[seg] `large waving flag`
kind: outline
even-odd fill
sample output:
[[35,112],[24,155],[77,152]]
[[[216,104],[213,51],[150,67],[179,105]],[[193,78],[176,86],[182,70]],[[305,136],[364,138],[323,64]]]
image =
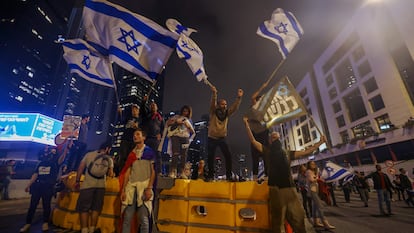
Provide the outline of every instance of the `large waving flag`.
[[353,171],[340,166],[330,161],[327,161],[323,170],[321,176],[327,183],[338,181],[342,179],[344,179],[344,183],[351,182],[354,175],[353,176]]
[[195,29],[188,28],[184,26],[175,19],[169,19],[165,22],[168,29],[173,32],[180,36],[178,42],[176,49],[177,54],[181,59],[185,59],[189,67],[195,76],[198,81],[207,80],[207,75],[204,68],[203,57],[203,53],[197,44],[189,37],[192,32],[196,32]]
[[303,103],[301,97],[297,93],[294,87],[289,80],[287,76],[286,76],[281,80],[258,100],[255,105],[252,106],[249,118],[253,119],[259,122],[263,126],[267,128],[275,124],[282,123],[307,114],[307,110],[305,105]]
[[271,19],[266,21],[259,26],[257,30],[257,34],[263,37],[271,40],[277,44],[280,52],[284,60],[287,56],[292,50],[303,35],[303,30],[298,22],[292,13],[286,12],[281,8],[277,8],[272,14]]
[[114,87],[114,82],[113,73],[111,68],[111,64],[107,57],[102,57],[95,52],[91,46],[87,44],[84,40],[80,39],[74,39],[70,40],[66,40],[62,43],[64,51],[63,57],[67,62],[70,69],[71,73],[75,73],[89,81],[97,84],[109,87]]
[[86,33],[86,38],[90,44],[96,48],[102,55],[108,55],[110,59],[125,69],[138,75],[153,82],[161,72],[164,66],[167,62],[172,52],[176,47],[178,35],[167,30],[151,20],[140,15],[132,12],[122,7],[103,0],[86,0],[83,12],[83,21]]

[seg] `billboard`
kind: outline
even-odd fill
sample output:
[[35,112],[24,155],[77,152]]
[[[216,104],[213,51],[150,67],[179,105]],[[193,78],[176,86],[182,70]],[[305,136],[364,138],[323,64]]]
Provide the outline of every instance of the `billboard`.
[[0,141],[29,141],[36,142],[49,145],[55,145],[54,140],[55,136],[60,132],[62,128],[63,122],[46,116],[38,113],[0,113]]

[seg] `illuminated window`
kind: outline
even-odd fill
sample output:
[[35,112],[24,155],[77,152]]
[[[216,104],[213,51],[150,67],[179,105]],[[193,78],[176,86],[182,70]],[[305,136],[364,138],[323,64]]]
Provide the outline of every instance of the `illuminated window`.
[[389,118],[388,114],[385,114],[376,118],[375,119],[379,129],[382,131],[385,131],[391,128],[395,127],[391,122],[390,118]]
[[341,92],[348,88],[350,88],[354,86],[357,82],[357,80],[350,62],[349,59],[347,59],[341,63],[335,70],[335,73],[336,81]]

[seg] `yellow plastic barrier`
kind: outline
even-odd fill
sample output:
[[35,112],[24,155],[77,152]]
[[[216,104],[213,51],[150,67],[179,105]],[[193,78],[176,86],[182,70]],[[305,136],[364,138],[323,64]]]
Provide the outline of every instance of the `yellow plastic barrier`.
[[[71,172],[64,181],[68,191],[61,192],[58,197],[56,206],[53,211],[52,216],[52,221],[54,225],[67,229],[80,230],[79,214],[76,210],[76,206],[79,195],[79,192],[73,191],[75,186],[76,172]],[[118,193],[119,189],[119,183],[117,178],[108,178],[106,181],[106,192],[104,198],[104,203],[102,211],[98,221],[97,227],[100,228],[102,233],[112,233],[116,232],[120,215],[120,210],[121,204]],[[81,182],[84,178],[82,175]]]
[[224,181],[214,182],[205,182],[202,180],[196,180],[184,181],[176,178],[175,185],[170,189],[165,189],[160,192],[159,201],[159,210],[156,220],[159,231],[173,233],[178,232],[193,233],[228,233],[267,232],[270,227],[268,204],[268,189],[267,184],[259,184],[253,181],[247,182],[228,182]]

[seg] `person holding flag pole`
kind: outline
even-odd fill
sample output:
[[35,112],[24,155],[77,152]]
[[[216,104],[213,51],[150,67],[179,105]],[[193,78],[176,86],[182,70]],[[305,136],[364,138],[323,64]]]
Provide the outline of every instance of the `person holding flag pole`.
[[272,168],[268,167],[268,171],[269,201],[269,205],[271,217],[271,232],[285,232],[285,228],[284,224],[286,220],[296,233],[307,233],[305,225],[305,212],[296,191],[296,184],[294,183],[290,168],[290,164],[291,160],[298,159],[307,156],[320,146],[322,144],[326,142],[325,136],[321,136],[320,141],[311,147],[303,151],[286,151],[282,148],[282,144],[280,140],[280,134],[277,132],[271,132],[270,139],[271,144],[269,146],[265,146],[254,138],[247,115],[243,119],[249,140],[255,147],[258,151],[264,153],[268,166],[272,163]]

